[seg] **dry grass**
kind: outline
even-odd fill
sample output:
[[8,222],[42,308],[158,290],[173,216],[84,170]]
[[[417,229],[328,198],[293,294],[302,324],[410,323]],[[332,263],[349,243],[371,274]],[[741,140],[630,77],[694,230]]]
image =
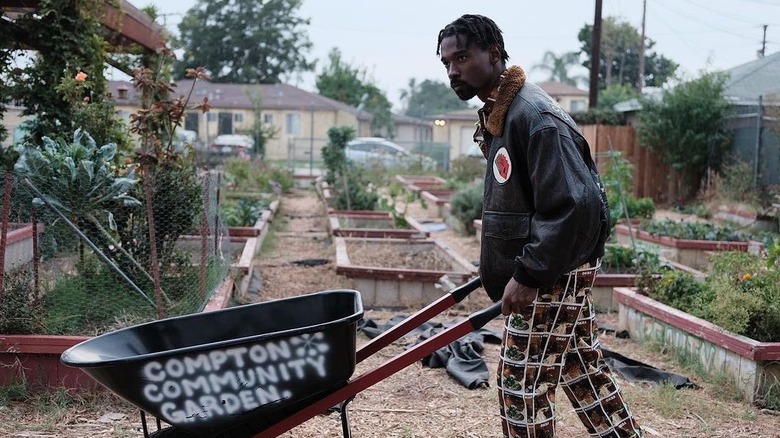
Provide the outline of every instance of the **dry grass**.
[[[495,387],[467,390],[449,377],[443,369],[428,369],[416,363],[358,393],[349,406],[353,436],[357,438],[488,438],[501,436]],[[734,438],[780,438],[780,416],[764,414],[747,403],[734,400],[726,385],[702,378],[651,347],[641,347],[631,341],[603,335],[601,340],[606,347],[645,363],[688,376],[701,387],[695,390],[680,390],[618,380],[633,411],[649,437]],[[256,264],[264,279],[259,301],[336,288],[352,288],[351,281],[335,274],[335,252],[326,233],[324,210],[313,193],[306,192],[284,198],[279,216],[274,225],[275,237],[268,242]],[[74,398],[75,402],[62,403],[53,398],[16,402],[0,407],[0,436],[38,438],[113,437],[142,437],[137,410],[106,393],[97,396]],[[296,438],[341,436],[341,426],[337,416],[333,415],[313,418],[283,436]],[[559,391],[558,430],[560,438],[579,438],[587,436],[563,394]],[[442,240],[469,260],[477,259],[479,249],[474,238],[444,231],[434,233],[433,238]],[[436,321],[449,322],[489,303],[484,293],[478,290],[468,301],[437,317]],[[357,365],[356,376],[403,352],[404,342],[397,342]],[[499,345],[487,344],[483,354],[493,383],[498,360]],[[382,309],[367,309],[365,316],[380,322],[386,321],[396,314]],[[290,262],[306,258],[325,258],[331,263],[314,267],[296,266]],[[615,325],[614,315],[601,315],[601,321]],[[501,321],[493,320],[488,327],[501,330]],[[357,341],[362,344],[368,339],[360,333]]]

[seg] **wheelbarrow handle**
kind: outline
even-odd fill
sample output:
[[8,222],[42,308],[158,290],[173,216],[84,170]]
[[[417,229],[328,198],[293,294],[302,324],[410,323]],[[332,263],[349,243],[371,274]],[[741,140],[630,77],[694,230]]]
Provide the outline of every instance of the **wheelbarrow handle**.
[[356,351],[356,363],[360,363],[365,359],[408,333],[455,304],[461,301],[471,293],[482,285],[480,277],[475,277],[463,284],[451,290],[451,291],[405,319],[385,332],[376,337]]
[[412,364],[481,327],[501,313],[501,302],[497,302],[487,308],[472,314],[466,319],[460,321],[454,325],[415,345],[377,367],[362,374],[344,386],[316,401],[252,437],[253,438],[270,438],[277,437],[329,408],[353,397],[358,393],[368,388]]

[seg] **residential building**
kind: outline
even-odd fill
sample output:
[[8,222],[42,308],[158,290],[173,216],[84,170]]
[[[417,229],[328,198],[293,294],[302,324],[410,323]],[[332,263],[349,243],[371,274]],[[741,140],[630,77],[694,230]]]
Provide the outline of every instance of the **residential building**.
[[[192,89],[191,104],[207,97],[211,110],[204,114],[194,109],[186,113],[183,129],[196,132],[201,143],[207,147],[216,136],[224,134],[249,134],[257,115],[263,123],[274,128],[276,133],[266,144],[265,157],[270,160],[284,160],[321,161],[320,150],[328,141],[327,131],[333,126],[353,126],[357,137],[373,135],[371,128],[372,114],[335,100],[285,84],[230,84],[196,81],[194,89],[192,80],[176,81],[176,95],[187,95]],[[393,119],[396,123],[395,134],[392,140],[410,149],[417,142],[430,140],[431,128],[429,121],[396,115]],[[139,108],[139,100],[130,82],[111,81],[108,87],[116,102],[118,111],[125,117]]]
[[557,101],[561,108],[570,114],[587,110],[589,99],[589,95],[588,91],[580,89],[574,86],[555,81],[544,81],[536,84]]
[[[430,116],[429,120],[433,120],[433,142],[441,142],[450,144],[450,158],[454,159],[461,156],[480,156],[481,152],[472,139],[478,119],[476,107]],[[588,101],[588,92],[559,82],[551,81],[537,83],[547,93],[559,103],[564,110],[571,113],[586,110]]]

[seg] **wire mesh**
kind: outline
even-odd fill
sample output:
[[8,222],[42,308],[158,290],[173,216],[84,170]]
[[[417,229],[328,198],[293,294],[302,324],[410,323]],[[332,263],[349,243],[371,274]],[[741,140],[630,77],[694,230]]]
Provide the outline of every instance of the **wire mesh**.
[[5,251],[4,287],[0,291],[0,333],[84,335],[91,336],[115,329],[160,318],[197,312],[203,309],[211,295],[227,276],[231,258],[231,249],[226,228],[219,216],[219,180],[216,174],[188,169],[140,172],[126,195],[137,202],[95,202],[95,195],[101,189],[82,182],[63,182],[61,178],[34,178],[17,174],[3,180],[3,190],[7,197],[5,210],[10,228],[29,228],[30,240],[22,245],[24,250],[15,251],[10,238],[2,247]]

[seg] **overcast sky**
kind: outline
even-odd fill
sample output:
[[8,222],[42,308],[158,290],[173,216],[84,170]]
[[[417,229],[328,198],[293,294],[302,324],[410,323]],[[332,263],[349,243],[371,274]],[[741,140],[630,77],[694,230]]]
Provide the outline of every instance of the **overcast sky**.
[[[541,62],[544,52],[549,50],[557,54],[580,49],[577,32],[584,25],[593,23],[596,0],[305,0],[299,14],[312,20],[308,32],[313,45],[310,57],[319,59],[317,73],[327,61],[327,53],[334,47],[340,48],[343,59],[355,66],[365,67],[375,82],[400,112],[399,91],[407,87],[409,79],[446,80],[445,71],[435,54],[437,36],[440,29],[463,13],[476,13],[492,17],[502,29],[511,64],[522,65],[534,81],[546,80],[545,74],[531,67]],[[763,26],[768,25],[766,36],[766,55],[780,51],[780,0],[647,0],[646,35],[657,43],[652,50],[680,64],[680,72],[688,78],[697,76],[703,70],[720,70],[755,60],[763,38]],[[163,15],[167,26],[173,33],[184,12],[196,4],[196,0],[129,0],[138,8],[154,4]],[[602,17],[616,16],[640,29],[642,20],[642,0],[603,0]],[[313,73],[294,85],[315,92]],[[588,75],[584,69],[578,73]]]

